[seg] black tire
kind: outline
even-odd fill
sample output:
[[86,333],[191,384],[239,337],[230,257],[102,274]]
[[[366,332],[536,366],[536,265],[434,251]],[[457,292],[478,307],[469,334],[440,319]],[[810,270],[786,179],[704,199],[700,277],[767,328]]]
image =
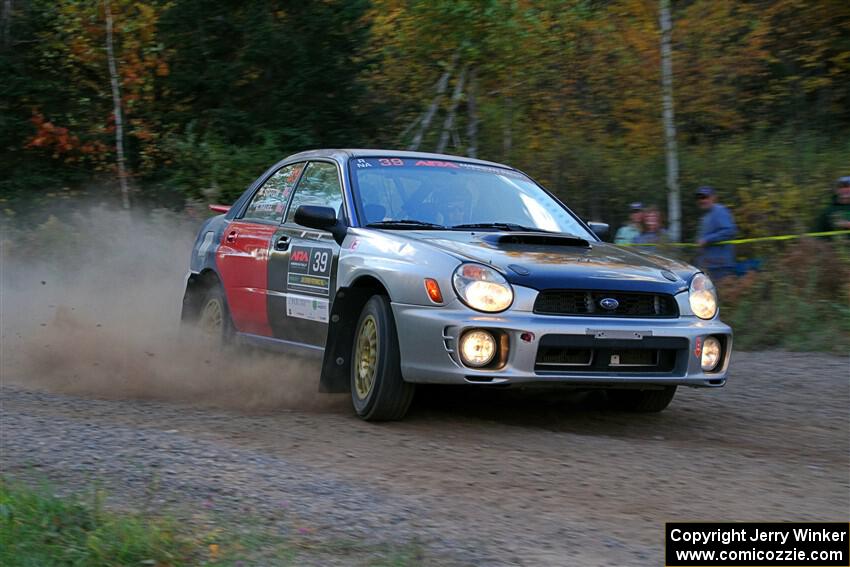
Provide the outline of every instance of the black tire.
[[[358,416],[367,421],[382,421],[399,420],[404,417],[412,401],[415,389],[414,385],[403,380],[400,368],[400,357],[396,327],[388,298],[381,295],[374,295],[365,305],[358,320],[353,337],[350,377],[351,395],[353,406]],[[367,335],[371,336],[371,326],[374,326],[375,335],[373,340],[367,339]]]
[[200,336],[215,348],[222,348],[231,343],[234,335],[234,326],[229,311],[225,295],[219,284],[214,284],[208,288],[201,301],[196,321]]
[[654,413],[663,411],[671,402],[677,390],[677,386],[668,386],[661,389],[645,390],[630,389],[616,390],[607,390],[608,398],[614,408],[621,410],[642,413]]

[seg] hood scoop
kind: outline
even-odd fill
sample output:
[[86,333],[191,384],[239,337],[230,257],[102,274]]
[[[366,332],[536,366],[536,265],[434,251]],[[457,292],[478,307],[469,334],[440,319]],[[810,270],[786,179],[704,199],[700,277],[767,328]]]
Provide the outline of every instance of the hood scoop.
[[563,234],[534,232],[513,232],[509,233],[493,233],[480,236],[481,240],[493,245],[499,246],[510,245],[528,245],[551,246],[577,247],[590,248],[591,246],[588,240],[575,236]]

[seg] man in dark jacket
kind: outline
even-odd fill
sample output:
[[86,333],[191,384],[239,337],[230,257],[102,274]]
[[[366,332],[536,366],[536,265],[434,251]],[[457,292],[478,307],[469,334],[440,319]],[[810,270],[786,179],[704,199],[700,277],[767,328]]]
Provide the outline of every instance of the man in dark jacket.
[[850,176],[846,176],[838,179],[836,183],[834,196],[831,203],[821,214],[818,218],[815,230],[819,232],[823,232],[841,230],[850,230]]
[[730,212],[726,207],[718,203],[716,191],[711,186],[702,186],[697,189],[696,196],[699,207],[705,212],[700,221],[698,244],[700,248],[697,264],[713,278],[718,279],[735,273],[735,255],[734,246],[730,244],[721,245],[716,243],[733,239],[737,234],[737,228]]

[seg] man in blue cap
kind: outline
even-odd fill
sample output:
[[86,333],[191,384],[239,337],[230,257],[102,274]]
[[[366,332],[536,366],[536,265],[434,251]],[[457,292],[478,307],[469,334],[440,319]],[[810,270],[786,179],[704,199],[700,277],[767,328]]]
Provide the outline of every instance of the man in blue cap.
[[716,191],[710,185],[697,188],[696,195],[698,206],[705,212],[700,221],[698,244],[700,248],[697,264],[713,278],[718,279],[735,273],[735,254],[733,244],[716,244],[734,238],[737,234],[737,228],[730,212],[726,207],[718,203]]

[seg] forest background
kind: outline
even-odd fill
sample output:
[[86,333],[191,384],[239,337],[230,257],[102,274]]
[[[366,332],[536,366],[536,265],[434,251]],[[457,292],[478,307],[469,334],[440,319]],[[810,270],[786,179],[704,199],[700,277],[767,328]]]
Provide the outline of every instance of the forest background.
[[[187,203],[230,202],[268,166],[290,153],[318,147],[388,147],[468,155],[515,165],[558,195],[583,218],[619,225],[626,221],[628,202],[639,201],[666,209],[668,190],[662,80],[662,11],[669,8],[672,94],[682,205],[682,241],[694,241],[699,212],[692,197],[695,187],[709,183],[732,209],[744,237],[805,232],[829,201],[835,178],[850,173],[850,2],[843,0],[315,0],[311,2],[211,0],[0,0],[0,216],[8,226],[37,226],[89,193],[120,199],[117,180],[126,181],[130,207],[167,206],[179,211]],[[846,253],[832,249],[822,253],[794,252],[817,269],[850,275]],[[726,289],[732,305],[740,295],[756,306],[789,278]],[[839,307],[838,333],[847,339],[850,285],[840,278],[838,295],[825,296],[831,314]],[[740,256],[772,256],[777,250],[739,247]],[[810,275],[802,284],[823,291],[821,276]],[[819,306],[810,315],[815,326],[824,315]]]

